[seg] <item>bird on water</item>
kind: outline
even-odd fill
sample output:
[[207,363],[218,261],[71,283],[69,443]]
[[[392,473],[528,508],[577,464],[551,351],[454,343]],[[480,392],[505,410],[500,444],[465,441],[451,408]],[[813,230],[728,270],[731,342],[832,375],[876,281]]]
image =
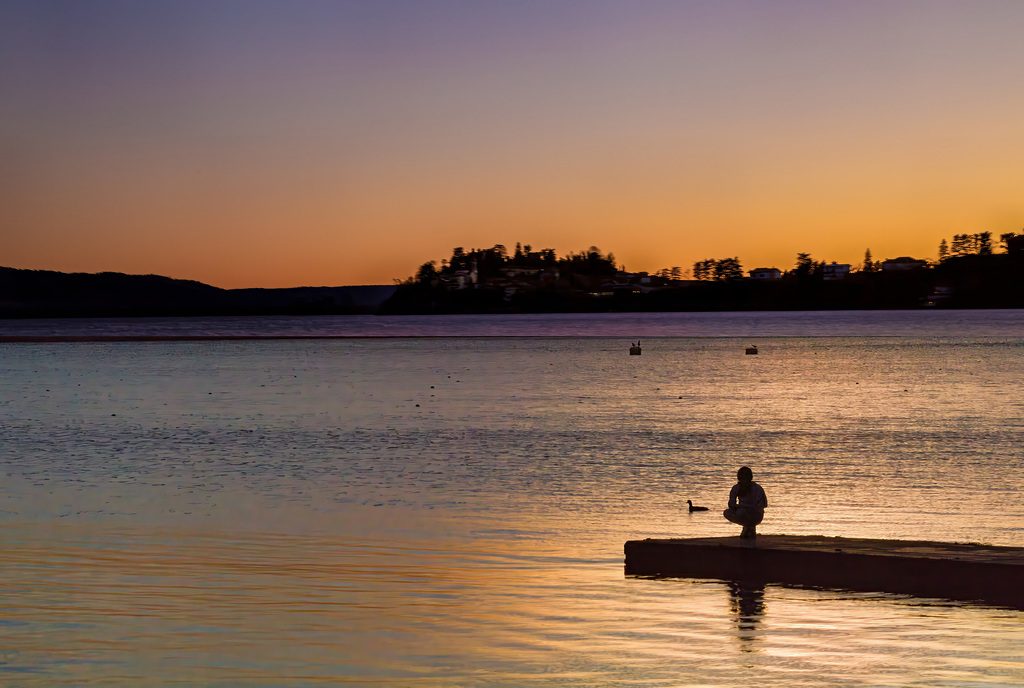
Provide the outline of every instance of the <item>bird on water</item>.
[[694,506],[691,500],[686,500],[689,508],[689,512],[702,511],[708,511],[708,507],[700,506]]

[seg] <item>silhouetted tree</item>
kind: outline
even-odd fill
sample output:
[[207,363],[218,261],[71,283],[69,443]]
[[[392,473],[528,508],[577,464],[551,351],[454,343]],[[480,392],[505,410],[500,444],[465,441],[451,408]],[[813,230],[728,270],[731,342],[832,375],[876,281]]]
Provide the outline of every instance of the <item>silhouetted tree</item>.
[[976,251],[978,255],[993,255],[992,234],[988,231],[984,231],[974,235]]
[[[949,249],[950,256],[989,255],[993,254],[993,244],[992,233],[987,231],[970,234],[955,234]],[[942,260],[941,255],[941,243],[940,246],[940,261]]]
[[437,278],[438,273],[435,261],[429,261],[421,265],[416,274],[416,281],[424,284],[428,283]]
[[815,264],[809,253],[804,253],[802,252],[797,254],[797,260],[794,273],[799,278],[803,278],[810,277],[814,271]]
[[1012,254],[1024,252],[1024,232],[1020,233],[1015,233],[1011,232],[999,235],[1005,251]]
[[715,259],[706,259],[694,263],[693,270],[694,279],[705,281],[716,279],[716,270],[719,261]]
[[971,254],[970,240],[968,234],[954,234],[950,247],[950,253],[954,256],[962,256]]
[[862,266],[862,272],[870,273],[876,271],[876,265],[873,261],[872,256],[870,249],[866,249]]
[[941,262],[946,260],[949,256],[949,248],[947,243],[944,237],[940,242],[938,249],[938,261]]
[[613,274],[617,271],[613,254],[603,255],[598,247],[592,245],[587,251],[579,253],[570,253],[566,258],[558,263],[568,271],[583,274],[595,275],[606,274]]
[[467,255],[462,247],[455,247],[452,252],[452,257],[449,259],[447,268],[442,267],[442,272],[446,271],[451,272],[468,269],[471,267],[472,259]]
[[738,257],[724,258],[716,262],[714,270],[715,279],[721,281],[729,281],[742,279],[744,275]]
[[[693,268],[693,279],[703,281],[730,281],[743,278],[742,267],[738,257],[719,259],[707,259],[695,262]],[[673,268],[674,275],[682,276],[681,268]]]

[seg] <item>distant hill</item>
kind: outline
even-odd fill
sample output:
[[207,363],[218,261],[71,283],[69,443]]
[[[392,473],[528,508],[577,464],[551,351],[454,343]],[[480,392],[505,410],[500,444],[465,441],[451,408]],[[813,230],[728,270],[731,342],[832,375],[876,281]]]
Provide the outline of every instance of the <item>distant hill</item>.
[[133,275],[111,272],[95,273],[68,273],[0,267],[0,318],[225,315],[314,314],[355,314],[376,313],[395,290],[395,286],[381,285],[333,287],[303,287],[280,289],[223,289],[192,280],[182,280],[156,275]]
[[377,313],[381,305],[390,298],[396,289],[395,285],[365,285],[337,287],[305,287],[270,289],[255,288],[224,291],[233,311],[239,312],[297,314],[344,314]]

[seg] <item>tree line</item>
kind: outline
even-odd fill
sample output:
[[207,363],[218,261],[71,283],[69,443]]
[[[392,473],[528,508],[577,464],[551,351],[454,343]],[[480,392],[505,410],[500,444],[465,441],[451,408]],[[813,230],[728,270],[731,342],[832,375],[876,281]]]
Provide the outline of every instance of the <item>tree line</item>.
[[[992,233],[986,232],[955,234],[949,243],[944,237],[938,245],[938,260],[930,264],[934,266],[952,258],[974,256],[989,256],[997,253]],[[693,264],[692,277],[696,280],[719,281],[741,279],[745,274],[737,257],[720,259],[707,259],[698,261]],[[809,253],[801,252],[796,255],[795,267],[785,273],[799,278],[821,276],[828,261],[814,261]],[[1011,232],[1000,235],[1000,247],[1003,253],[1010,254],[1024,252],[1024,232],[1018,233]],[[858,265],[859,272],[870,273],[881,271],[883,262],[874,260],[870,249],[866,249],[863,261]],[[671,273],[673,277],[682,273],[679,268],[661,270],[654,274],[667,276]]]
[[394,280],[398,286],[429,283],[464,272],[475,271],[480,281],[498,277],[502,268],[516,268],[557,271],[569,275],[614,275],[620,269],[613,254],[604,254],[597,246],[559,258],[554,249],[546,248],[535,252],[531,245],[517,242],[514,251],[510,256],[505,245],[497,244],[490,248],[482,249],[476,248],[467,250],[462,247],[454,247],[450,257],[439,261],[427,261],[420,266],[415,275],[404,280]]
[[692,310],[873,308],[960,307],[1024,307],[1024,232],[1000,234],[998,247],[991,232],[963,233],[940,241],[937,260],[904,259],[908,270],[883,270],[884,261],[875,260],[870,249],[844,279],[824,280],[827,263],[804,252],[797,253],[794,264],[775,280],[749,280],[738,256],[701,259],[685,271],[679,266],[662,268],[651,273],[627,273],[614,257],[595,246],[559,257],[552,248],[536,250],[530,245],[517,242],[512,253],[501,243],[486,249],[454,248],[449,258],[424,263],[411,278],[396,280],[397,290],[382,311],[387,312],[492,312],[607,310]]
[[[422,283],[463,271],[476,270],[481,279],[497,276],[501,268],[513,267],[563,271],[568,274],[599,275],[612,275],[625,268],[618,265],[612,253],[603,254],[597,246],[591,246],[587,250],[558,257],[554,249],[547,248],[535,251],[531,245],[517,242],[511,255],[504,244],[495,244],[492,248],[466,250],[462,247],[455,247],[450,257],[439,261],[429,261],[421,265],[414,276],[403,280],[395,279],[396,284]],[[668,280],[726,281],[743,279],[746,275],[739,257],[711,258],[696,261],[688,273],[679,266],[661,268],[651,273],[656,277]],[[939,243],[937,264],[952,258],[976,255],[983,256],[996,254],[992,232],[955,234],[949,243],[944,237]],[[827,261],[815,261],[808,252],[798,252],[793,269],[781,272],[800,278],[821,276]],[[1011,233],[1000,234],[1000,246],[1006,254],[1024,251],[1024,233]],[[855,271],[870,273],[882,270],[882,261],[874,260],[870,249],[866,249],[863,260]]]

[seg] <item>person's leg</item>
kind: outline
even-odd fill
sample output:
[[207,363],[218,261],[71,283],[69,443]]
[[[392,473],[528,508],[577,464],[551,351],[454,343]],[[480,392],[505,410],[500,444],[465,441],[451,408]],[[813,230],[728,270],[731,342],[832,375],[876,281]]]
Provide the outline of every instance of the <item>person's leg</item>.
[[753,527],[749,522],[749,517],[740,510],[734,510],[728,509],[723,512],[723,516],[732,523],[743,526],[740,535],[741,538],[745,539],[752,537],[750,533]]
[[745,533],[748,539],[756,539],[756,526],[762,522],[764,514],[763,511],[755,511],[752,513],[749,512],[744,515],[746,524],[743,532]]
[[728,509],[723,512],[723,516],[728,520],[733,523],[743,526],[740,537],[746,539],[752,539],[756,537],[756,527],[763,519],[763,511],[751,513],[751,510],[742,509],[732,510]]

